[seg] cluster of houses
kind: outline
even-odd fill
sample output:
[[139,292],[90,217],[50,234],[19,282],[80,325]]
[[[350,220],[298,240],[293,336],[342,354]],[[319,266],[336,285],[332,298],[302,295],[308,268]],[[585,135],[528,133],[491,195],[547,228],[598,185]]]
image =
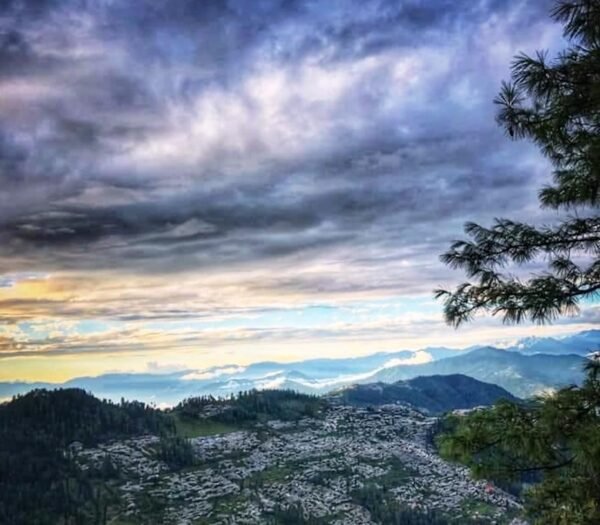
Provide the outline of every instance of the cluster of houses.
[[145,513],[161,513],[162,522],[180,525],[202,523],[243,524],[264,523],[266,516],[288,508],[299,509],[306,517],[323,518],[336,525],[376,523],[355,494],[366,487],[380,487],[403,508],[435,510],[463,520],[501,524],[511,522],[507,517],[518,513],[520,505],[514,497],[485,482],[472,480],[467,469],[443,461],[428,444],[427,436],[435,420],[404,406],[391,405],[375,408],[360,408],[341,405],[329,407],[319,418],[306,418],[298,422],[271,421],[247,430],[190,439],[198,464],[175,472],[156,458],[155,451],[158,438],[151,436],[111,443],[77,452],[77,459],[83,469],[100,466],[108,461],[122,473],[119,488],[123,496],[123,515],[144,522]]

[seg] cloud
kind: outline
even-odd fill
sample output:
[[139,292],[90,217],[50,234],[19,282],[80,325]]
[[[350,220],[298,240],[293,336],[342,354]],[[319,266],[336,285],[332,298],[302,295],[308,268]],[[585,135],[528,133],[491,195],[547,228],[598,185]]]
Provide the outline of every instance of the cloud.
[[440,313],[408,322],[339,320],[316,327],[304,327],[296,318],[278,328],[259,323],[325,304],[347,312],[347,305],[393,297],[430,296],[432,289],[460,279],[437,260],[466,220],[486,221],[504,215],[540,220],[535,191],[547,177],[548,166],[531,145],[510,142],[495,125],[493,100],[513,53],[560,46],[560,29],[548,20],[549,1],[339,1],[327,3],[287,0],[252,3],[235,0],[203,1],[81,2],[77,0],[5,1],[0,9],[0,330],[3,357],[50,355],[64,356],[174,352],[239,344],[292,345],[297,341],[332,340],[366,345],[378,338],[401,338],[428,323],[442,327]]
[[403,359],[395,358],[388,361],[383,365],[383,369],[390,368],[401,365],[409,365],[420,364],[424,363],[429,362],[433,359],[431,355],[425,351],[417,351],[409,358]]
[[16,285],[20,282],[27,281],[36,281],[47,277],[43,274],[31,272],[26,272],[24,273],[16,273],[10,274],[0,275],[0,288],[8,288],[12,287]]
[[[518,46],[531,44],[518,34],[524,23],[538,25],[542,35],[555,35],[538,3],[515,6],[500,2],[424,6],[415,2],[373,2],[358,11],[352,2],[342,2],[328,10],[305,2],[270,2],[263,8],[232,2],[153,3],[144,9],[115,4],[80,5],[66,0],[36,8],[16,3],[4,9],[0,67],[5,73],[0,82],[10,99],[0,110],[7,118],[1,132],[3,199],[0,226],[7,266],[29,260],[32,267],[91,269],[133,265],[145,272],[263,261],[297,252],[326,253],[340,245],[357,244],[376,252],[378,241],[394,246],[411,245],[438,222],[462,220],[467,212],[480,216],[489,209],[490,201],[526,205],[523,189],[529,187],[531,163],[507,167],[523,149],[502,142],[492,122],[489,100],[497,87],[498,65],[490,35]],[[465,38],[464,25],[473,33]]]
[[146,368],[148,373],[159,374],[166,374],[180,372],[184,371],[188,368],[182,364],[170,363],[162,363],[155,361],[150,361],[146,363]]
[[557,321],[559,325],[560,324],[565,325],[583,323],[589,323],[590,327],[594,327],[600,325],[600,306],[596,304],[587,305],[583,305],[580,312],[579,311],[577,315],[573,316],[564,317]]
[[245,369],[245,367],[228,366],[228,367],[215,368],[206,370],[198,371],[193,371],[186,374],[181,377],[181,379],[186,381],[211,379],[223,376],[224,375],[238,374],[243,372]]

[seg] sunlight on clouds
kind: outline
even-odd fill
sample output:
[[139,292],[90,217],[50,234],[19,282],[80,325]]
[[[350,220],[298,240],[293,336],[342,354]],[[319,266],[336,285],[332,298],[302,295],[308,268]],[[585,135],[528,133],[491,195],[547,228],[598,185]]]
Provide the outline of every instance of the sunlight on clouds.
[[[496,320],[481,318],[458,333],[445,325],[431,290],[457,281],[437,259],[466,220],[486,220],[506,210],[535,217],[537,196],[524,190],[548,172],[539,157],[502,139],[493,122],[492,99],[513,55],[519,48],[554,47],[561,36],[534,2],[478,2],[455,6],[450,1],[441,17],[438,6],[424,2],[357,5],[308,3],[302,9],[265,5],[258,20],[247,14],[243,2],[233,7],[216,2],[219,26],[213,26],[202,2],[184,3],[180,13],[165,3],[153,4],[139,21],[139,8],[114,1],[74,8],[49,6],[27,17],[16,12],[0,19],[0,37],[11,36],[7,73],[0,82],[0,379],[58,380],[119,370],[157,373],[190,368],[190,379],[212,367],[233,371],[259,360],[293,361],[316,356],[342,357],[439,345],[461,346],[498,340],[507,330]],[[579,317],[550,328],[525,326],[509,330],[512,336],[561,333],[595,325],[597,315],[587,304]],[[429,354],[417,351],[405,364],[424,362]],[[4,24],[15,25],[16,32],[2,31]]]
[[[354,117],[351,110],[341,120],[338,115],[341,105],[352,101],[355,90],[380,90],[379,86],[371,85],[373,74],[394,81],[394,92],[385,94],[381,103],[390,109],[386,100],[402,101],[402,95],[416,89],[434,75],[442,74],[448,68],[448,59],[438,51],[430,50],[423,53],[409,54],[388,53],[356,60],[350,66],[343,64],[323,66],[314,61],[290,65],[259,65],[249,73],[235,92],[218,88],[206,90],[192,102],[170,103],[167,109],[167,131],[155,136],[129,151],[121,160],[125,163],[157,165],[168,164],[194,166],[200,163],[210,170],[213,155],[224,150],[234,157],[225,159],[226,164],[237,167],[238,161],[243,161],[244,170],[257,169],[261,160],[290,159],[322,146],[322,142],[334,138],[332,131],[335,126],[352,129]],[[196,176],[204,178],[201,170]],[[228,167],[219,165],[220,170]]]
[[[433,345],[461,347],[501,340],[508,333],[499,320],[481,316],[474,323],[457,332],[442,323],[438,305],[427,296],[364,294],[347,291],[316,296],[314,291],[293,290],[288,294],[278,280],[269,284],[266,274],[253,271],[245,274],[233,273],[226,275],[218,272],[201,277],[194,273],[178,274],[176,279],[166,280],[161,276],[128,276],[107,273],[83,276],[61,274],[15,281],[12,287],[0,288],[0,308],[4,322],[0,324],[1,379],[60,380],[83,374],[95,375],[112,370],[148,371],[148,362],[154,363],[154,371],[174,365],[200,370],[213,366],[245,366],[257,360],[299,361],[310,356],[358,356],[380,351],[415,350]],[[581,316],[552,327],[522,326],[511,328],[511,337],[567,333],[594,324],[597,306],[585,305]],[[417,352],[405,364],[426,362],[427,352]],[[254,281],[263,282],[263,287],[254,289],[247,284]],[[307,268],[308,273],[316,270],[314,265]]]

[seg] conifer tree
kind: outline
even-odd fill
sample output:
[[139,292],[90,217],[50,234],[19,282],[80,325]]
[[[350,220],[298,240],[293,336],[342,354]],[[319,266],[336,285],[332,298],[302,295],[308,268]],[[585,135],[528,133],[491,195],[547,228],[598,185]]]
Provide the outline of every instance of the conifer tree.
[[[571,45],[553,60],[541,51],[534,57],[519,54],[513,62],[511,83],[504,83],[495,101],[499,107],[498,120],[511,138],[533,140],[553,165],[553,182],[539,192],[540,206],[557,210],[562,219],[554,225],[538,226],[500,218],[490,228],[470,223],[465,228],[470,239],[455,242],[441,258],[448,266],[464,269],[472,282],[464,283],[452,292],[437,290],[436,295],[444,300],[444,311],[447,322],[457,327],[481,310],[502,316],[505,322],[518,323],[528,319],[541,324],[576,311],[581,300],[595,297],[600,290],[600,78],[600,0],[560,0],[551,15],[564,25],[564,34]],[[562,389],[552,395],[538,398],[521,405],[503,402],[490,409],[447,420],[452,430],[442,435],[438,441],[442,455],[469,464],[477,476],[536,482],[525,494],[526,507],[532,522],[542,524],[587,525],[600,523],[600,363],[596,354],[589,357],[587,378],[582,386]],[[504,272],[507,266],[545,260],[547,267],[545,272],[525,280]]]
[[[498,120],[512,139],[528,138],[534,141],[553,166],[553,183],[541,189],[539,196],[542,207],[555,209],[564,216],[556,225],[536,226],[509,219],[497,219],[490,228],[469,222],[464,229],[471,239],[456,241],[442,257],[443,262],[454,268],[462,268],[473,281],[462,284],[453,292],[438,290],[435,295],[443,299],[446,320],[456,326],[471,319],[476,312],[484,310],[501,315],[506,322],[520,322],[527,319],[537,322],[548,322],[562,314],[575,312],[581,299],[592,297],[600,291],[600,219],[598,212],[600,205],[600,2],[596,0],[559,1],[552,14],[556,20],[563,23],[565,36],[571,45],[552,61],[545,52],[538,52],[536,56],[518,55],[512,64],[512,81],[504,84],[495,102],[499,107]],[[501,271],[511,264],[519,264],[544,259],[548,266],[543,273],[524,280]]]

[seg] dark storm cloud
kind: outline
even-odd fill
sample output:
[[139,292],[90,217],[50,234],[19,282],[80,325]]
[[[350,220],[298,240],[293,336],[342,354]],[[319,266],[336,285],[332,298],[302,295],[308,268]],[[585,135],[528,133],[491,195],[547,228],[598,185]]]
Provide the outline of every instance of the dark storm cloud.
[[495,38],[507,38],[508,56],[521,44],[538,46],[537,34],[524,35],[530,28],[547,29],[547,2],[437,2],[275,2],[213,1],[84,2],[64,1],[2,3],[0,22],[0,267],[10,271],[12,262],[26,257],[32,269],[133,267],[151,272],[257,261],[304,252],[315,255],[360,245],[355,263],[381,260],[401,252],[434,258],[462,221],[507,212],[527,206],[534,199],[532,162],[514,163],[532,157],[529,148],[508,143],[494,126],[491,100],[507,64]]

